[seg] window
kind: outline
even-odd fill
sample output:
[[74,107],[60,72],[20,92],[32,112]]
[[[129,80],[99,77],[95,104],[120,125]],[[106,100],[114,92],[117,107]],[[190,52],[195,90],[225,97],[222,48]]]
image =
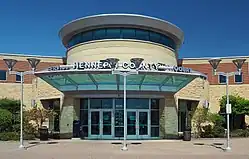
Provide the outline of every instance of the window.
[[243,79],[242,72],[239,76],[239,74],[235,74],[234,77],[234,79],[235,83],[243,83]]
[[106,29],[100,29],[95,31],[94,32],[94,38],[95,40],[104,39],[106,36]]
[[150,39],[151,41],[156,43],[160,42],[160,38],[161,38],[160,34],[156,33],[154,33],[150,32]]
[[135,39],[136,35],[135,37],[135,29],[122,29],[122,38],[125,39]]
[[80,99],[80,118],[81,128],[83,135],[83,137],[87,137],[88,135],[88,99]]
[[5,70],[0,70],[0,80],[7,80],[7,75]]
[[21,82],[21,76],[20,75],[16,75],[16,82]]
[[105,38],[110,39],[120,39],[120,34],[121,36],[120,31],[120,29],[116,29],[112,28],[114,29],[107,29],[107,37]]
[[156,32],[143,29],[135,28],[100,28],[102,29],[97,29],[79,33],[73,36],[68,42],[68,47],[71,47],[80,43],[86,42],[94,40],[109,39],[136,39],[146,41],[150,41],[156,43],[158,43],[171,48],[175,50],[176,45],[174,41],[169,37],[160,33],[156,33]]
[[151,137],[159,137],[159,99],[151,99]]
[[221,75],[217,76],[219,77],[219,83],[221,84],[225,84],[226,82],[226,76]]
[[135,39],[144,40],[148,41],[149,39],[149,32],[147,31],[140,30],[136,30],[136,36],[137,38]]

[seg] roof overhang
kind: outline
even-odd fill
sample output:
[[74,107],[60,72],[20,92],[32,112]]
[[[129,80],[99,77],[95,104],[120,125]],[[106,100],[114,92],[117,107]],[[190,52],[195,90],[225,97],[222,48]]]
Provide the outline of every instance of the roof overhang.
[[[131,70],[121,68],[103,69],[99,69],[88,68],[80,69],[75,66],[80,64],[73,65],[60,65],[62,66],[51,67],[46,70],[35,72],[35,75],[39,77],[57,89],[62,92],[73,91],[96,90],[123,90],[124,80],[123,76],[117,74],[113,74],[113,71],[125,72],[136,71],[138,74],[132,74],[126,77],[126,89],[132,91],[149,91],[172,92],[176,92],[184,87],[193,80],[198,77],[206,78],[206,75],[199,72],[194,71],[190,69],[182,68],[180,69],[175,66],[165,70],[151,69],[129,69]],[[188,70],[184,71],[179,72],[179,70]]]
[[79,19],[77,19],[63,26],[59,32],[59,35],[62,40],[63,43],[66,47],[66,44],[71,37],[76,34],[80,32],[81,32],[98,28],[109,27],[126,27],[124,26],[130,27],[147,29],[161,33],[171,37],[171,38],[175,40],[176,44],[179,46],[181,45],[184,39],[184,34],[182,30],[175,25],[167,21],[152,17],[148,16],[133,14],[99,14],[101,15],[96,15],[84,17]]

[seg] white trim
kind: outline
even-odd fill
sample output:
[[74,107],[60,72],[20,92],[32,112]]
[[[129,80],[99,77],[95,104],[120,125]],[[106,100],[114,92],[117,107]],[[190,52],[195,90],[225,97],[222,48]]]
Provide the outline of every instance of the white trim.
[[15,53],[0,53],[0,56],[12,56],[27,57],[31,57],[46,58],[54,58],[61,59],[65,57],[61,56],[50,56],[36,55],[23,54]]
[[183,60],[207,60],[215,58],[224,59],[228,59],[243,58],[249,58],[249,56],[228,56],[224,57],[199,57],[193,58],[195,57],[191,58],[192,57],[186,58],[180,58]]

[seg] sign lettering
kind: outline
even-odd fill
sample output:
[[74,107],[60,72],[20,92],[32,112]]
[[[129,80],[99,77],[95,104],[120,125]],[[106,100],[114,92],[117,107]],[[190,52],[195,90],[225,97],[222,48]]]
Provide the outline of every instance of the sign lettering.
[[165,71],[178,72],[191,73],[192,71],[192,69],[180,66],[172,66],[160,63],[146,63],[142,62],[139,66],[136,67],[136,64],[131,62],[119,62],[115,65],[111,65],[111,64],[105,61],[97,61],[95,62],[76,62],[70,67],[62,66],[64,67],[58,66],[50,67],[49,66],[48,71],[69,70],[72,70],[70,69],[77,70],[95,70],[114,69],[125,69],[123,70],[130,69],[144,70],[153,71]]

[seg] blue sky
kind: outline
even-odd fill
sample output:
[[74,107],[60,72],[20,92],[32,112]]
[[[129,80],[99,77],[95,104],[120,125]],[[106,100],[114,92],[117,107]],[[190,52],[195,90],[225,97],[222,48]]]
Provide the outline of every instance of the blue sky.
[[249,34],[249,10],[248,8],[249,4],[248,0],[158,0],[69,0],[24,0],[20,1],[16,0],[2,0],[0,7],[0,52],[11,53],[33,54],[40,55],[65,56],[66,49],[62,46],[61,42],[58,36],[59,29],[66,23],[77,18],[95,14],[108,13],[131,13],[142,14],[159,18],[166,20],[175,24],[183,30],[185,34],[185,41],[179,52],[180,57],[198,57],[231,56],[238,56],[249,55],[249,42],[248,38]]

